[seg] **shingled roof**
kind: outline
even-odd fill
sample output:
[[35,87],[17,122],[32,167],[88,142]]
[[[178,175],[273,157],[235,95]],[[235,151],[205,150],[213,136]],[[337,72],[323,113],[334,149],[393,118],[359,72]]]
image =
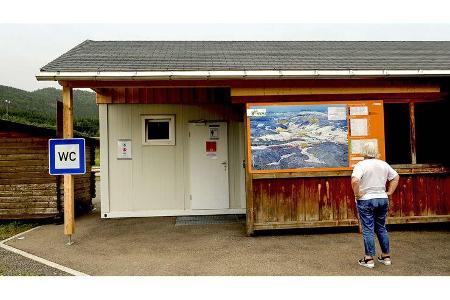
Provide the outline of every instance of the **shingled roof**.
[[444,41],[294,41],[95,41],[87,40],[41,68],[41,72],[103,72],[154,71],[210,71],[275,70],[450,70],[450,42]]

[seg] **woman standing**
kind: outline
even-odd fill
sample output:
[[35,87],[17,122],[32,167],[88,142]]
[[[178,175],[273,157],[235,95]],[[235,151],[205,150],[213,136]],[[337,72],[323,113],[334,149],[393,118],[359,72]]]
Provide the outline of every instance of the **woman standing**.
[[[375,246],[374,237],[374,233],[376,234],[382,251],[381,255],[377,258],[379,262],[385,265],[391,265],[389,241],[389,237],[386,228],[386,219],[388,211],[389,198],[394,192],[398,184],[399,176],[397,172],[387,163],[379,159],[377,148],[374,143],[370,142],[363,145],[362,153],[365,159],[357,163],[353,170],[351,182],[354,194],[362,230],[365,252],[365,257],[361,259],[357,262],[362,266],[370,268],[374,267]],[[386,182],[389,181],[388,189],[386,193]]]

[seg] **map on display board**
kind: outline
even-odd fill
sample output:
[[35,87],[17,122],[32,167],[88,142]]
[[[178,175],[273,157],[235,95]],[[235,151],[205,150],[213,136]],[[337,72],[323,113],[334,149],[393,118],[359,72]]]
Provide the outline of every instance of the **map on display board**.
[[358,162],[364,159],[362,152],[363,145],[369,142],[374,143],[378,150],[380,159],[385,159],[384,130],[384,119],[383,102],[379,100],[357,100],[342,102],[291,102],[247,103],[247,136],[249,171],[256,173],[291,172],[330,170],[349,170]]
[[349,166],[349,154],[347,108],[346,104],[282,104],[278,105],[253,105],[247,108],[247,115],[249,119],[250,134],[249,141],[250,156],[252,170],[279,170],[321,168],[340,168]]

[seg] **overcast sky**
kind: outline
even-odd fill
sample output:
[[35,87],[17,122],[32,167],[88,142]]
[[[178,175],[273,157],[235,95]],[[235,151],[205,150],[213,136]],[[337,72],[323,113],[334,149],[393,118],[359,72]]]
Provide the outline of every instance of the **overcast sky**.
[[35,77],[41,67],[86,39],[99,40],[446,40],[450,40],[450,24],[344,24],[339,24],[143,24],[13,24],[0,24],[0,84],[11,86],[31,91],[36,89],[58,85],[51,82],[38,82]]

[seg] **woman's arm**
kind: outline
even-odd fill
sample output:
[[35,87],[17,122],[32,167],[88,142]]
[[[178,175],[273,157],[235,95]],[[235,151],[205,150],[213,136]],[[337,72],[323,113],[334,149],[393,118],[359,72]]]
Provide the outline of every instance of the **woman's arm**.
[[356,177],[352,177],[351,180],[351,185],[355,196],[355,200],[360,198],[363,195],[360,195],[360,183],[359,185],[360,180]]
[[395,191],[398,185],[399,181],[399,175],[398,175],[395,177],[390,181],[389,182],[388,187],[388,191],[386,192],[388,196],[391,196]]

